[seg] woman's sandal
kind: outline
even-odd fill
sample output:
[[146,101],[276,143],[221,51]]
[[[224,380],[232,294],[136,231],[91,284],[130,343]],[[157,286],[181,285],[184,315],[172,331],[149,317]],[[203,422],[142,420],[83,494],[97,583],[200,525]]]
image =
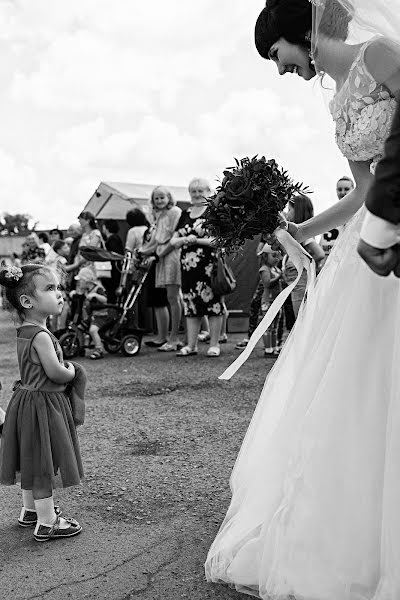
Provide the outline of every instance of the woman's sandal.
[[189,346],[183,346],[180,350],[176,352],[176,356],[181,357],[186,356],[197,355],[198,353],[197,349],[193,349]]
[[207,356],[210,357],[219,357],[220,355],[220,348],[217,346],[212,346],[208,349],[207,354]]
[[180,350],[183,346],[184,345],[180,342],[173,343],[167,342],[166,341],[163,345],[157,348],[157,351],[164,352],[169,352],[176,351]]
[[98,349],[95,349],[90,355],[90,359],[95,360],[101,359],[104,358],[104,354],[102,350]]

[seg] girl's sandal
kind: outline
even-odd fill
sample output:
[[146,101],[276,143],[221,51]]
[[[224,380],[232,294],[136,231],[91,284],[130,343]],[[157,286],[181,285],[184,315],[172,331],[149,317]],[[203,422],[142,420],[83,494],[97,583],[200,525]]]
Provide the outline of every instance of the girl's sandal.
[[176,356],[181,357],[186,356],[197,355],[198,353],[197,349],[193,349],[189,346],[185,346],[180,349],[180,350],[176,352]]
[[90,356],[90,359],[95,360],[101,359],[104,358],[104,354],[102,350],[98,349],[95,349]]

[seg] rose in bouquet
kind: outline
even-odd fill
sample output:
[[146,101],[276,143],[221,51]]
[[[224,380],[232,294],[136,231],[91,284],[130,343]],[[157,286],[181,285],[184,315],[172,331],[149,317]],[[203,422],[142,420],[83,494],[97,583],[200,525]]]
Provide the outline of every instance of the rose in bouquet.
[[223,171],[224,177],[215,194],[207,199],[207,208],[204,216],[207,230],[215,239],[216,246],[228,253],[237,252],[247,239],[252,239],[257,235],[263,233],[271,234],[279,226],[281,219],[280,213],[294,194],[310,192],[302,183],[294,183],[285,170],[279,167],[275,160],[256,156],[252,158],[235,159],[236,165]]

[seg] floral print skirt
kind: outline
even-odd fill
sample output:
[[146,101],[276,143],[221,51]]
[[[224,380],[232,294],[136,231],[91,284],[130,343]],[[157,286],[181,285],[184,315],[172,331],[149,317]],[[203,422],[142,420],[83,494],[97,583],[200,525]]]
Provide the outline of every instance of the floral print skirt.
[[184,307],[184,313],[186,317],[220,316],[223,315],[223,304],[220,296],[214,293],[211,287],[211,275],[217,259],[215,252],[210,247],[193,245],[192,246],[183,248],[181,256],[182,278],[182,291]]

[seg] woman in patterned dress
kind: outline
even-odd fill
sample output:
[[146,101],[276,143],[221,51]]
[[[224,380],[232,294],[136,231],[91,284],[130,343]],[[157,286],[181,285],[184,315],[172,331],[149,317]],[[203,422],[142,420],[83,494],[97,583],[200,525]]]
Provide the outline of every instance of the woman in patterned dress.
[[187,344],[177,352],[177,356],[197,355],[197,343],[202,317],[208,316],[210,329],[210,346],[207,352],[208,357],[217,357],[220,353],[219,340],[224,309],[221,297],[214,293],[211,286],[211,275],[217,260],[216,252],[212,247],[212,238],[207,236],[203,227],[206,207],[205,199],[211,192],[209,183],[203,179],[193,179],[189,185],[192,206],[182,213],[172,242],[174,246],[181,248],[182,290],[187,329]]

